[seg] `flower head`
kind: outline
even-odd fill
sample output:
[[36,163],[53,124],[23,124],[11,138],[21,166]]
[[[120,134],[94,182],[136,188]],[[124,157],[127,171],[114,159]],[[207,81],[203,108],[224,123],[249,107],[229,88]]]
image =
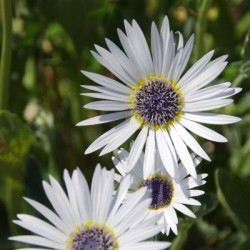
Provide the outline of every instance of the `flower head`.
[[[159,155],[155,151],[155,158],[147,159],[142,152],[139,159],[139,160],[133,169],[131,170],[128,162],[129,154],[126,150],[122,149],[118,153],[118,159],[114,157],[112,158],[115,166],[119,173],[115,178],[119,183],[129,172],[133,177],[133,182],[131,185],[130,189],[134,191],[138,190],[143,187],[148,187],[151,191],[151,196],[152,200],[147,209],[148,211],[148,217],[154,216],[156,214],[161,214],[162,216],[158,223],[160,224],[164,224],[164,232],[168,235],[171,229],[176,234],[178,234],[177,225],[179,223],[175,209],[190,217],[196,218],[195,214],[185,205],[202,205],[192,197],[202,195],[205,191],[193,189],[206,183],[205,179],[208,174],[199,174],[195,179],[188,174],[182,163],[181,162],[175,172],[175,176],[171,177],[166,170]],[[192,159],[196,167],[200,163],[201,159],[200,157],[196,157],[192,154]]]
[[[168,18],[164,17],[160,32],[152,22],[151,37],[151,51],[149,48],[143,33],[136,21],[132,21],[131,25],[125,20],[125,33],[118,29],[119,37],[123,50],[106,38],[108,50],[96,45],[97,52],[92,51],[93,56],[105,67],[116,76],[118,81],[98,74],[83,71],[84,75],[96,82],[99,86],[82,85],[95,93],[84,93],[83,95],[104,100],[88,103],[85,108],[103,111],[111,111],[112,113],[98,116],[79,122],[77,126],[82,126],[105,123],[121,119],[125,120],[96,139],[88,148],[85,153],[90,153],[103,147],[101,155],[111,152],[122,144],[138,130],[140,131],[131,150],[129,165],[132,169],[135,165],[145,144],[152,148],[158,145],[160,155],[169,174],[174,177],[178,156],[192,177],[196,177],[196,171],[188,148],[206,160],[210,160],[206,153],[189,131],[207,139],[217,142],[227,142],[225,137],[198,123],[219,124],[227,124],[239,121],[237,117],[205,112],[207,111],[225,106],[231,103],[233,99],[226,99],[238,93],[241,88],[230,88],[231,83],[225,82],[207,87],[223,70],[227,64],[226,60],[227,56],[223,56],[211,61],[214,51],[210,51],[194,64],[189,70],[185,71],[193,46],[194,36],[191,36],[185,46],[181,33],[178,32],[178,41],[176,45],[173,32],[169,28]],[[150,153],[146,148],[146,155]]]
[[150,205],[151,200],[146,189],[139,190],[135,194],[125,201],[123,200],[133,179],[129,176],[122,181],[115,195],[113,187],[114,177],[114,171],[109,171],[102,169],[98,166],[95,171],[90,192],[86,181],[79,169],[75,170],[72,176],[65,170],[64,175],[64,179],[67,191],[67,195],[63,190],[59,183],[52,177],[50,177],[50,183],[43,182],[44,189],[54,211],[35,201],[30,199],[25,200],[47,219],[44,221],[31,215],[21,214],[17,215],[18,219],[13,222],[35,234],[36,235],[30,235],[14,236],[9,239],[31,244],[48,249],[67,250],[118,250],[141,249],[164,249],[170,245],[168,242],[153,242],[144,240],[157,234],[163,228],[155,224],[159,218],[154,218],[142,221],[146,214],[146,207]]

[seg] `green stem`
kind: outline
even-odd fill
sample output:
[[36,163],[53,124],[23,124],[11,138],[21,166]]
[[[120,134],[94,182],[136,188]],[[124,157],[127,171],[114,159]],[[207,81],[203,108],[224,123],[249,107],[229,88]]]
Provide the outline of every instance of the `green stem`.
[[20,233],[19,232],[19,230],[12,222],[13,219],[16,219],[16,215],[21,211],[22,201],[23,187],[21,183],[22,182],[17,181],[10,177],[7,177],[6,180],[6,203],[8,211],[9,222],[10,230],[12,235]]
[[236,87],[240,85],[244,80],[248,78],[248,75],[243,73],[240,73],[235,79],[233,82],[233,87]]
[[6,109],[7,105],[8,95],[8,88],[10,77],[10,70],[11,56],[12,34],[12,17],[11,4],[11,0],[1,0],[2,18],[3,29],[2,44],[1,54],[0,75],[0,110],[2,109]]
[[210,6],[212,2],[212,0],[203,0],[200,7],[198,15],[198,18],[196,26],[196,43],[195,50],[194,59],[197,60],[201,57],[204,52],[204,37],[206,29],[207,19],[207,13]]
[[179,250],[183,249],[183,246],[186,241],[188,237],[188,233],[190,228],[193,226],[194,222],[195,221],[189,221],[189,222],[185,224],[186,223],[182,224],[182,225],[179,230],[178,236],[173,240],[170,250]]

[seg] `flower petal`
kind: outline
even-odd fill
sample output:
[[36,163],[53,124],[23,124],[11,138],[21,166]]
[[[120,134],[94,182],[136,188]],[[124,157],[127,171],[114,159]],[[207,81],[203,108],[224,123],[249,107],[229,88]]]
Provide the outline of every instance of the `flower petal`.
[[206,139],[217,142],[227,142],[227,139],[223,136],[216,132],[198,123],[182,118],[179,122],[185,127],[189,130],[198,135]]

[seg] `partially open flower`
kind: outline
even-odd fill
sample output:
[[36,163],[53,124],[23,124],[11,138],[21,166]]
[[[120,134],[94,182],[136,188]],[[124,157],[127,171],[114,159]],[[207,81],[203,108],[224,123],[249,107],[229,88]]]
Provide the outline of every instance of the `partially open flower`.
[[[188,216],[195,218],[195,214],[185,205],[202,205],[198,201],[193,198],[194,197],[202,195],[205,191],[193,189],[206,183],[205,179],[208,174],[198,174],[196,178],[189,176],[182,163],[179,164],[175,172],[175,176],[171,177],[166,170],[159,155],[156,150],[154,158],[146,158],[142,152],[139,159],[139,160],[133,169],[129,173],[129,174],[133,176],[133,182],[131,185],[130,189],[134,191],[139,190],[143,187],[148,187],[151,191],[152,202],[147,208],[148,212],[147,218],[158,214],[162,216],[158,223],[164,225],[164,232],[168,235],[171,229],[176,234],[178,234],[177,226],[178,222],[178,218],[175,210],[179,211]],[[129,158],[129,154],[126,150],[122,149],[118,153],[119,159],[113,157],[113,161],[116,168],[119,171],[120,175],[116,175],[116,179],[119,183],[123,178],[127,176],[130,168],[128,160]],[[200,157],[196,157],[192,155],[193,164],[196,166],[200,163],[201,159]]]

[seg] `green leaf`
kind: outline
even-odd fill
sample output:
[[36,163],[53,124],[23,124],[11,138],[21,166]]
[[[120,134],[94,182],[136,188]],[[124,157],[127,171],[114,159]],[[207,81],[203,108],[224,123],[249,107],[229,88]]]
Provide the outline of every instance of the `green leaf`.
[[188,233],[190,228],[191,228],[195,221],[194,219],[184,219],[178,226],[178,235],[173,241],[170,250],[181,250],[183,247],[183,245],[186,241],[188,237]]
[[200,3],[199,5],[199,1],[195,0],[182,0],[183,4],[188,8],[189,8],[194,11],[197,11],[199,7]]
[[242,51],[242,56],[244,61],[246,61],[250,60],[250,30],[246,36],[244,44]]
[[[81,1],[83,0],[70,0],[72,1],[64,0],[57,0],[52,2],[52,8],[51,5],[51,1],[47,1],[48,5],[48,9],[51,9],[51,13],[55,16],[57,21],[59,21],[70,36],[73,40],[75,45],[76,51],[81,51],[84,43],[86,47],[87,42],[94,43],[93,39],[100,31],[95,27],[98,27],[98,23],[102,22],[104,16],[108,15],[110,7],[114,4],[109,4],[108,0],[102,1],[101,4],[95,1],[89,0]],[[91,24],[87,20],[91,20]],[[73,13],[74,18],[71,17]]]
[[242,16],[241,20],[238,21],[236,25],[236,33],[239,38],[241,36],[249,30],[250,14],[250,12],[245,12],[247,13],[243,16]]
[[[171,250],[181,250],[183,246],[187,239],[189,230],[193,225],[196,221],[196,219],[189,218],[185,218],[178,226],[178,231],[179,231],[178,235],[174,240],[170,249]],[[218,205],[218,201],[216,197],[214,195],[210,194],[203,194],[199,199],[200,203],[201,201],[201,206],[193,206],[193,210],[197,217],[198,218],[199,218],[209,213],[214,210],[217,206]]]
[[220,169],[217,170],[215,175],[216,179],[217,191],[218,197],[220,202],[228,213],[235,225],[249,238],[250,232],[250,218],[249,214],[250,208],[250,181],[242,178],[225,170]]
[[235,250],[249,250],[250,242],[250,240],[247,241],[241,244],[237,247],[236,246]]
[[218,204],[218,199],[213,195],[208,193],[203,195],[199,198],[200,203],[201,201],[201,206],[197,206],[193,207],[193,210],[197,217],[198,218],[210,213],[211,212],[216,208]]
[[16,115],[4,110],[0,112],[0,169],[1,173],[6,175],[11,176],[17,179],[21,178],[24,171],[25,161],[31,145],[33,140],[33,135],[31,129],[20,120]]

